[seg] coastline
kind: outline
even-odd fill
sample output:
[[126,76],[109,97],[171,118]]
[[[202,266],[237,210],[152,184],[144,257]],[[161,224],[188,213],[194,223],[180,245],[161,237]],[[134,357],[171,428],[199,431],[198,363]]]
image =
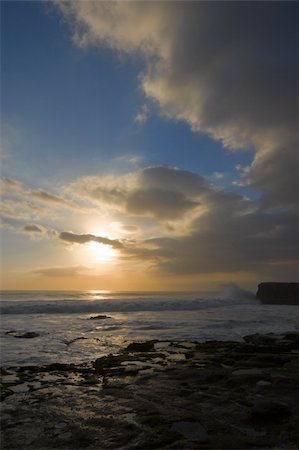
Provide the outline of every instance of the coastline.
[[299,443],[297,424],[299,420],[298,393],[299,387],[299,333],[291,332],[283,334],[252,335],[245,337],[243,342],[223,341],[190,342],[182,341],[150,341],[132,344],[118,354],[105,356],[83,364],[68,364],[58,363],[42,366],[25,366],[2,369],[2,428],[2,449],[87,449],[91,450],[100,449],[228,449],[270,448],[295,449]]

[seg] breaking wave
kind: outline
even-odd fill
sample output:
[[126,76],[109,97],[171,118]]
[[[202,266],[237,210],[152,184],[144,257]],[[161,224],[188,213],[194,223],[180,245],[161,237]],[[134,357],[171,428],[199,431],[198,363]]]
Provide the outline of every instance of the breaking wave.
[[237,305],[241,303],[245,306],[247,304],[252,304],[252,300],[241,300],[237,298],[225,298],[209,299],[205,298],[185,299],[159,299],[155,298],[147,299],[141,298],[135,299],[109,300],[76,300],[66,299],[47,301],[26,300],[14,301],[7,300],[1,302],[0,309],[1,314],[62,314],[79,313],[124,312],[153,311],[181,311],[204,310]]

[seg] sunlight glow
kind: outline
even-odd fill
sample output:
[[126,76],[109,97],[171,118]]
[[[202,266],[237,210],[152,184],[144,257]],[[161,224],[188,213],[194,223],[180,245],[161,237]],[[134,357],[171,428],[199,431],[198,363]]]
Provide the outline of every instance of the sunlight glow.
[[117,251],[113,248],[111,246],[96,242],[92,242],[87,243],[86,248],[87,252],[90,259],[90,261],[97,262],[111,262],[115,259],[117,255]]

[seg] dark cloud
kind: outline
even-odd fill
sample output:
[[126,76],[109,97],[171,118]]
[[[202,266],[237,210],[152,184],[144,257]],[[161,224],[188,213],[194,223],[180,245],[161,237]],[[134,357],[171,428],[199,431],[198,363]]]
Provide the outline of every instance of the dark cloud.
[[146,168],[139,172],[139,182],[143,189],[165,189],[169,191],[179,192],[183,194],[187,197],[197,196],[205,192],[210,190],[210,187],[204,178],[199,175],[186,170],[184,170],[172,167],[158,166]]
[[183,214],[199,205],[199,203],[188,199],[181,193],[177,191],[171,191],[160,189],[141,189],[134,191],[128,195],[126,203],[126,209],[128,213],[139,215],[152,215],[159,219],[173,219],[180,218],[182,214]]
[[118,208],[130,214],[134,215],[154,217],[159,220],[172,220],[180,218],[200,205],[200,197],[211,189],[210,185],[200,176],[191,172],[171,167],[158,167],[149,167],[134,173],[122,176],[87,177],[80,179],[71,185],[71,190],[78,195],[82,195],[87,199],[101,203],[106,204],[111,207]]
[[138,241],[132,240],[114,240],[90,234],[77,234],[70,232],[62,232],[57,236],[61,240],[69,243],[86,244],[90,242],[96,242],[111,246],[112,248],[120,250],[120,258],[123,260],[138,260],[142,262],[151,261],[158,262],[170,258],[173,254],[172,250],[160,248],[154,240],[142,240]]
[[59,235],[59,239],[69,243],[85,244],[89,242],[99,242],[97,243],[108,245],[116,249],[120,249],[124,247],[122,242],[118,240],[114,240],[103,237],[97,236],[90,234],[77,234],[70,232],[61,232]]
[[172,251],[173,257],[159,264],[156,270],[174,274],[180,274],[246,272],[271,272],[275,266],[280,267],[280,277],[285,276],[295,280],[298,276],[298,254],[299,250],[298,239],[298,215],[290,212],[279,212],[266,213],[259,211],[246,212],[239,210],[232,214],[224,214],[225,207],[222,203],[213,207],[205,214],[197,219],[192,232],[187,235],[174,238],[162,238],[154,240],[160,250]]

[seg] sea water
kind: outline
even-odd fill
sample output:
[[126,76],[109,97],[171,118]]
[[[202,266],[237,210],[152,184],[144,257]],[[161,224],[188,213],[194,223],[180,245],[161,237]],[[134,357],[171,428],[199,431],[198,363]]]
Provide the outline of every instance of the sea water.
[[[6,367],[19,365],[46,364],[54,362],[73,363],[87,362],[103,355],[119,351],[131,342],[153,339],[178,341],[183,340],[197,341],[210,340],[241,340],[244,335],[255,333],[299,331],[299,307],[291,305],[263,305],[252,296],[233,295],[210,297],[193,293],[84,291],[64,292],[52,291],[3,291],[1,297],[1,366]],[[38,336],[30,339],[14,337],[28,332],[36,332]],[[107,318],[90,319],[97,315],[103,315]]]

